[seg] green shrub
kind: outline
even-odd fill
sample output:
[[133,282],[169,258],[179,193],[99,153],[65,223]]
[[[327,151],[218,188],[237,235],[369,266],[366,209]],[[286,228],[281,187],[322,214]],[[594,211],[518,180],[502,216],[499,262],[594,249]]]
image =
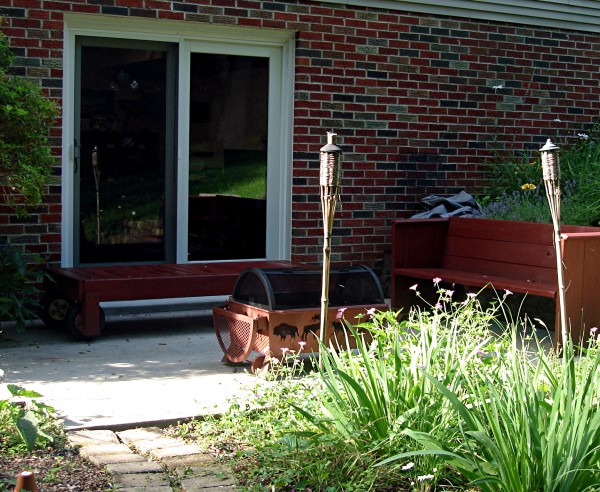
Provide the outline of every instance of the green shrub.
[[[487,195],[481,199],[484,217],[497,219],[542,222],[550,222],[551,218],[542,177],[542,168],[539,152],[535,152],[531,155],[524,153],[513,154],[496,151],[494,160],[488,169],[491,184],[486,191]],[[565,143],[560,150],[561,190],[561,221],[567,224],[600,226],[600,132],[597,124],[587,133],[580,133],[577,139]]]
[[28,257],[15,247],[0,244],[0,326],[3,321],[14,321],[18,329],[23,329],[27,321],[36,318],[39,305],[38,299],[39,293],[38,284],[46,274],[38,268],[39,260],[36,256]]
[[50,130],[59,113],[56,104],[42,95],[39,87],[24,79],[11,76],[7,73],[9,65],[13,59],[6,37],[0,32],[0,185],[4,187],[9,201],[15,202],[17,196],[21,196],[27,204],[38,204],[42,202],[43,193],[51,177],[51,170],[56,161],[52,155],[48,138]]
[[[571,345],[562,358],[547,352],[536,337],[519,340],[515,332],[524,328],[508,308],[511,293],[507,292],[484,308],[473,293],[461,299],[434,279],[440,299],[433,305],[413,308],[399,321],[401,313],[369,311],[368,316],[348,327],[358,338],[357,350],[319,350],[321,362],[315,372],[300,373],[278,363],[270,380],[259,382],[252,395],[236,401],[230,412],[202,422],[187,423],[177,427],[180,434],[199,441],[230,460],[243,491],[390,491],[476,490],[513,492],[526,491],[595,491],[600,480],[600,370],[600,343],[594,327],[588,349],[574,355]],[[296,354],[287,354],[295,362]]]

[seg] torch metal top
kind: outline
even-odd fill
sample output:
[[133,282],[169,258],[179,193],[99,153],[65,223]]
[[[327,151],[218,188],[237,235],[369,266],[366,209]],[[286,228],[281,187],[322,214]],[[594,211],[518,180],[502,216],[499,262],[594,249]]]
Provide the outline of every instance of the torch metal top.
[[546,143],[540,150],[540,152],[546,152],[556,150],[560,148],[554,144],[551,140],[552,139],[548,138]]
[[332,131],[327,132],[327,144],[320,149],[320,152],[337,153],[341,153],[342,149],[336,145],[337,141],[337,134]]

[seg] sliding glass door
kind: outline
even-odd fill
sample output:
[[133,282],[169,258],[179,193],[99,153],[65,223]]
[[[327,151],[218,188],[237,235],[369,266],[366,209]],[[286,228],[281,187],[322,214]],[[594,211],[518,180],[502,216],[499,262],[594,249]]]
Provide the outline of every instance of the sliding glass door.
[[253,37],[246,42],[221,39],[190,40],[179,37],[156,41],[106,36],[106,27],[101,37],[78,34],[73,35],[72,130],[64,133],[71,143],[63,183],[69,228],[66,244],[67,265],[93,265],[202,262],[253,259],[282,259],[289,258],[291,146],[291,102],[293,88],[284,88],[285,67],[283,47],[289,38],[282,36],[272,43],[257,43]]

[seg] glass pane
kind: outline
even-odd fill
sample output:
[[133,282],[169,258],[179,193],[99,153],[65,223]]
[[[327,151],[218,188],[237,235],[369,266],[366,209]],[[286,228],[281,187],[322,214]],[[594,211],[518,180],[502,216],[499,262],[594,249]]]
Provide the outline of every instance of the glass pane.
[[191,58],[190,77],[191,96],[190,101],[189,178],[188,260],[210,260],[256,258],[265,258],[268,103],[268,58],[194,53]]
[[80,263],[165,261],[164,232],[167,55],[166,51],[83,46],[81,60],[80,155],[78,164],[80,176],[79,239]]

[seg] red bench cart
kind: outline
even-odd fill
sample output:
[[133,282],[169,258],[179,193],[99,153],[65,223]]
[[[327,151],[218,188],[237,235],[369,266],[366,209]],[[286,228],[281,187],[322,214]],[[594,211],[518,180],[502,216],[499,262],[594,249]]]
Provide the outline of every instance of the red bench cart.
[[90,340],[102,334],[104,323],[104,314],[99,302],[230,295],[241,272],[248,268],[279,268],[290,267],[291,263],[287,261],[242,261],[209,263],[82,267],[70,268],[47,268],[49,278],[44,281],[45,292],[41,305],[40,317],[48,326],[57,327],[65,326],[71,335],[78,340]]

